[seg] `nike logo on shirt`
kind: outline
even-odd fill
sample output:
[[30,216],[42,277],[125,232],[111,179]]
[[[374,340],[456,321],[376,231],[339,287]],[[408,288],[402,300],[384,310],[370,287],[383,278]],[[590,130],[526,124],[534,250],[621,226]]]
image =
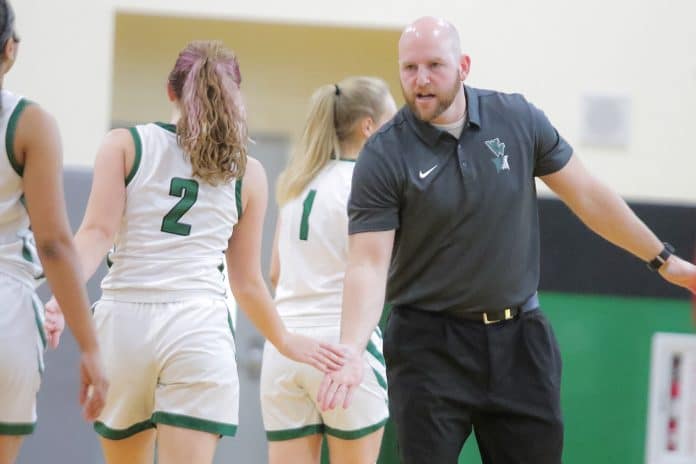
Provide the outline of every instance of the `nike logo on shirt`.
[[423,179],[426,177],[434,170],[439,166],[437,165],[436,165],[424,172],[423,171],[419,171],[419,176],[422,180]]

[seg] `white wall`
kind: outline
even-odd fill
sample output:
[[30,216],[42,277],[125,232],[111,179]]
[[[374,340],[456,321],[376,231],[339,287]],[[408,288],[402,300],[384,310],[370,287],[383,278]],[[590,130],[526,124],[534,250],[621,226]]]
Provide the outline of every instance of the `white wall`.
[[[21,58],[5,85],[42,103],[59,119],[65,142],[67,164],[89,164],[110,117],[113,16],[114,10],[217,18],[248,19],[278,22],[343,24],[373,27],[400,27],[423,13],[445,15],[461,30],[464,50],[472,56],[473,70],[469,81],[473,85],[523,93],[546,112],[562,134],[572,142],[592,171],[609,182],[628,198],[673,200],[696,203],[696,149],[689,139],[696,133],[696,119],[689,111],[696,107],[696,31],[691,22],[696,16],[696,2],[689,0],[645,3],[643,7],[630,0],[555,0],[431,1],[426,11],[422,0],[325,2],[315,0],[236,2],[225,0],[69,0],[57,3],[42,0],[14,0],[22,42]],[[579,145],[580,103],[582,94],[617,94],[629,97],[632,106],[629,147],[624,150],[602,150]]]

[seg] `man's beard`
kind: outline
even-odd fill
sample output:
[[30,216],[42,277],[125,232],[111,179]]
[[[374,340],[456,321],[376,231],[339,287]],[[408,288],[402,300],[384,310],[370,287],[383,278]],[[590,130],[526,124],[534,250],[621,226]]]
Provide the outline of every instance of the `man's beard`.
[[401,83],[402,93],[407,104],[413,113],[421,120],[425,122],[429,122],[437,118],[451,106],[457,94],[460,90],[462,85],[461,81],[457,78],[454,83],[449,92],[442,96],[435,94],[435,98],[437,103],[434,110],[429,113],[421,113],[416,104],[416,91],[413,95],[410,99],[405,91]]

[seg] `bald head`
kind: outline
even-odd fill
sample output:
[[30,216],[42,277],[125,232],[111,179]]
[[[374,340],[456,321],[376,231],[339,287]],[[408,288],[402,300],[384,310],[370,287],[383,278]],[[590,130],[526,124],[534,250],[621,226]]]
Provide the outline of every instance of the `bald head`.
[[438,44],[450,52],[458,59],[461,54],[460,38],[457,29],[448,21],[441,18],[426,16],[418,19],[406,27],[403,31],[399,41],[399,55],[402,56],[402,52],[407,50],[412,47],[429,43]]
[[399,40],[399,73],[404,98],[415,115],[422,120],[436,124],[446,124],[461,119],[466,109],[466,98],[462,84],[468,75],[470,63],[469,57],[461,53],[459,34],[454,26],[444,19],[432,17],[422,17],[405,28]]

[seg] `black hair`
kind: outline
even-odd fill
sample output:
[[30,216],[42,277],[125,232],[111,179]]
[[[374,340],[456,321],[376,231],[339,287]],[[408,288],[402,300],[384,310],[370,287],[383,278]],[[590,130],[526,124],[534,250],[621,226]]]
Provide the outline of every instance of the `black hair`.
[[13,9],[7,0],[0,0],[0,46],[4,49],[7,41],[15,35],[14,27],[15,17]]

